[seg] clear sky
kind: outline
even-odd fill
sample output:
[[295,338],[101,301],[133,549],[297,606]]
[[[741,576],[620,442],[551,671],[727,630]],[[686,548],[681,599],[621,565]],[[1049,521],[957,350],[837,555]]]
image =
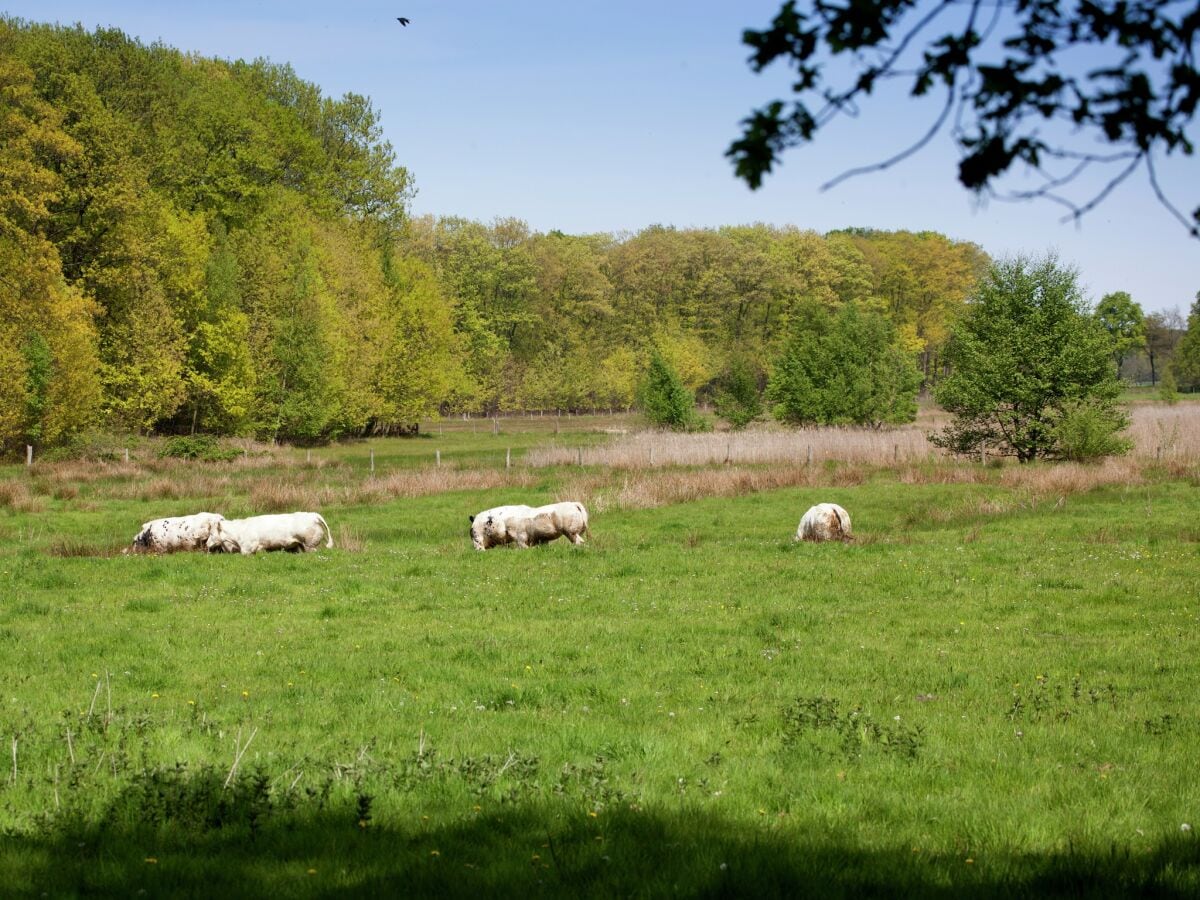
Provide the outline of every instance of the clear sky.
[[[752,74],[739,36],[745,27],[765,27],[782,0],[641,0],[395,0],[385,3],[368,0],[213,0],[189,4],[148,0],[0,0],[4,12],[35,21],[118,27],[130,35],[211,56],[282,61],[333,96],[354,92],[371,97],[400,162],[416,177],[414,212],[480,219],[513,215],[540,231],[557,228],[570,233],[635,231],[651,224],[703,227],[761,222],[825,231],[848,226],[935,231],[977,243],[994,256],[1052,251],[1077,268],[1089,299],[1125,289],[1148,311],[1178,308],[1185,314],[1200,288],[1200,245],[1156,202],[1143,176],[1128,182],[1080,223],[1061,223],[1062,209],[1048,203],[979,203],[955,181],[956,151],[946,136],[891,170],[859,177],[822,193],[820,185],[849,167],[880,161],[918,137],[935,112],[900,95],[884,96],[821,135],[816,145],[792,151],[757,193],[735,180],[724,152],[750,109],[786,92],[786,71]],[[1167,189],[1185,211],[1200,205],[1200,166],[1195,156],[1159,170]]]

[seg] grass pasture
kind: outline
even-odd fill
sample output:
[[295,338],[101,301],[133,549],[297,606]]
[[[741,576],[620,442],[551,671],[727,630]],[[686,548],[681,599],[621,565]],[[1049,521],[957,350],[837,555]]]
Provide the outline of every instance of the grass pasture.
[[[442,435],[457,458],[430,475],[426,439],[384,441],[224,463],[65,465],[6,470],[0,505],[0,879],[6,895],[333,896],[356,894],[472,895],[1124,895],[1195,896],[1200,890],[1200,782],[1194,757],[1200,736],[1200,532],[1196,462],[1137,461],[1114,467],[817,464],[803,477],[760,482],[755,468],[664,466],[646,472],[571,465],[505,469],[493,456],[507,436],[457,430]],[[313,499],[348,546],[303,556],[113,555],[146,518],[204,507],[235,515]],[[550,501],[570,492],[594,505],[590,544],[474,553],[467,538],[467,514],[505,500]],[[859,540],[849,545],[797,545],[790,540],[803,509],[833,499],[850,509]],[[507,437],[529,452],[555,437],[531,430]],[[366,479],[361,459],[373,447],[379,471]]]

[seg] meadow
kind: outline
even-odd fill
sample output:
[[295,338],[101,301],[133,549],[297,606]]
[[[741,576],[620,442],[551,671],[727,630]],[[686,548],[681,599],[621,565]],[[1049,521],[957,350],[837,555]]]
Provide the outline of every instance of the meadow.
[[[1200,894],[1200,778],[1196,777],[1200,533],[1194,403],[1137,413],[1144,432],[1130,457],[1095,466],[1006,464],[898,454],[899,435],[748,436],[746,447],[802,446],[796,457],[710,459],[712,435],[653,444],[630,417],[438,422],[427,437],[377,440],[310,450],[246,445],[244,457],[211,463],[159,459],[146,441],[132,455],[7,467],[0,479],[0,876],[5,896],[340,896],[360,893],[429,895],[1088,896]],[[121,555],[142,520],[205,508],[231,515],[316,507],[330,520],[338,547],[309,555]],[[590,543],[475,553],[467,536],[467,514],[503,501],[547,502],[572,496],[592,507]],[[828,499],[850,509],[858,539],[847,545],[799,545],[791,539],[803,510]],[[859,451],[806,457],[811,438]]]

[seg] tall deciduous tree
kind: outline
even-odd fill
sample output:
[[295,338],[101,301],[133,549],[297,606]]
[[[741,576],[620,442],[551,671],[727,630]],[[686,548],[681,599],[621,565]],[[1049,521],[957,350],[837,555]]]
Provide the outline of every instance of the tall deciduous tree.
[[57,249],[45,236],[52,219],[52,208],[64,187],[60,172],[80,156],[81,148],[63,129],[60,113],[36,95],[34,72],[11,55],[12,33],[6,23],[0,22],[0,449],[12,448],[22,443],[51,444],[92,423],[100,400],[94,325],[95,305],[81,292],[64,281]]
[[1112,341],[1112,353],[1116,363],[1116,369],[1119,375],[1123,363],[1128,356],[1145,345],[1146,330],[1143,311],[1127,292],[1120,291],[1108,294],[1101,298],[1094,311],[1094,315],[1103,328],[1108,332]]
[[974,296],[963,319],[956,326],[947,351],[952,371],[936,390],[936,399],[955,419],[933,442],[959,453],[977,453],[982,446],[994,454],[1011,455],[1024,462],[1041,457],[1067,456],[1059,428],[1070,415],[1086,415],[1105,424],[1111,434],[1124,425],[1114,403],[1120,387],[1113,368],[1109,335],[1085,307],[1076,272],[1051,256],[1036,261],[1018,257],[993,265]]
[[1145,349],[1150,368],[1152,386],[1157,384],[1160,374],[1164,372],[1184,332],[1186,323],[1177,308],[1170,311],[1150,313],[1145,318],[1146,332]]

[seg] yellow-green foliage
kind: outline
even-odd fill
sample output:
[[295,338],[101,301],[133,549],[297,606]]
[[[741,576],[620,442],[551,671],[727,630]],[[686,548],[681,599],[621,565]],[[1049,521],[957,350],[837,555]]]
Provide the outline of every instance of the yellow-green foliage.
[[633,235],[538,233],[512,217],[484,223],[455,218],[407,220],[410,179],[385,140],[370,100],[354,94],[331,99],[283,64],[208,59],[138,42],[117,31],[33,25],[0,17],[0,308],[5,314],[0,336],[0,449],[59,442],[88,424],[148,431],[196,431],[315,441],[340,434],[405,429],[440,410],[573,409],[630,406],[653,350],[662,353],[689,389],[708,396],[729,359],[776,357],[799,310],[813,302],[832,307],[855,301],[890,317],[906,349],[920,352],[929,373],[984,257],[978,248],[929,233],[854,231],[827,234],[759,225],[703,229],[651,227]]

